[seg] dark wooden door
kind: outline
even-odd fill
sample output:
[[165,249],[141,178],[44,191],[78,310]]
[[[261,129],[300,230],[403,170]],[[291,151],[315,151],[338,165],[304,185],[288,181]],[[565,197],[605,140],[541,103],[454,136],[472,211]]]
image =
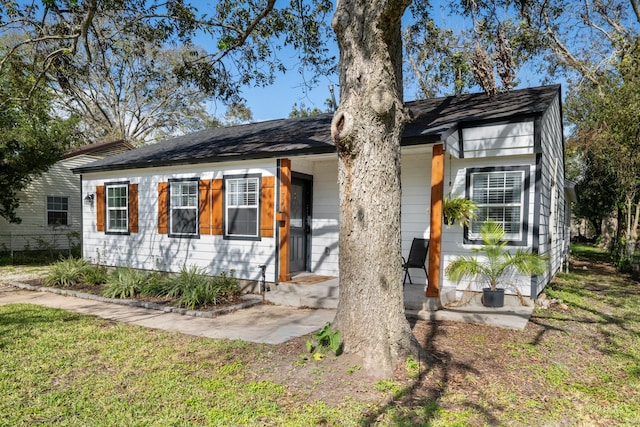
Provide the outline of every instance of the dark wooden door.
[[308,271],[309,242],[311,227],[311,180],[300,178],[294,176],[292,180],[291,191],[290,235],[290,271],[293,273],[303,271]]

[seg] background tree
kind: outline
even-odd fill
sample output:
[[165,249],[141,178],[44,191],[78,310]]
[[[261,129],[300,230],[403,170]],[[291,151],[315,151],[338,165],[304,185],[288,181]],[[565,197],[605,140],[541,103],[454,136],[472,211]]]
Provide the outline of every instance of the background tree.
[[[638,73],[638,58],[630,58],[628,65],[621,65],[621,74],[599,78],[599,85],[584,85],[574,92],[569,98],[566,109],[568,117],[575,123],[571,140],[578,150],[583,167],[583,173],[577,183],[583,202],[579,204],[579,212],[586,214],[592,213],[594,217],[601,221],[602,216],[609,215],[618,209],[621,213],[618,217],[618,237],[624,237],[624,242],[615,238],[616,243],[628,243],[618,247],[617,256],[623,259],[632,256],[638,236],[638,223],[640,211],[640,122],[640,81]],[[597,208],[604,206],[604,212]],[[593,223],[597,228],[600,223]]]
[[15,54],[0,70],[0,141],[0,186],[3,190],[0,194],[0,216],[11,222],[21,222],[15,213],[19,203],[18,194],[36,177],[59,159],[63,152],[75,143],[75,126],[78,120],[74,117],[65,120],[52,115],[51,104],[54,97],[53,93],[44,86],[34,90],[32,84],[34,76],[26,59]]
[[[203,12],[182,0],[152,1],[140,0],[51,0],[27,3],[0,0],[0,31],[6,34],[22,34],[27,35],[8,44],[7,50],[0,59],[0,66],[22,46],[31,46],[38,72],[33,87],[41,83],[47,76],[66,75],[68,70],[81,70],[99,60],[95,56],[124,44],[130,49],[166,48],[169,44],[191,47],[195,37],[203,34],[214,41],[214,48],[206,52],[194,49],[191,55],[181,55],[181,62],[171,68],[179,80],[191,82],[206,94],[226,103],[240,102],[240,90],[243,85],[266,85],[273,82],[276,72],[286,71],[286,65],[278,54],[285,47],[293,47],[298,53],[298,68],[311,71],[311,77],[329,73],[335,68],[335,59],[328,54],[326,39],[330,37],[324,18],[333,8],[330,0],[302,2],[296,0],[276,6],[275,0],[249,0],[245,2],[222,0]],[[103,45],[94,56],[94,43],[98,42]],[[102,25],[106,22],[118,23],[114,27]]]
[[[201,129],[212,123],[213,118],[207,111],[208,96],[192,83],[180,80],[173,71],[184,62],[183,57],[190,55],[196,48],[169,49],[161,48],[145,42],[117,40],[110,44],[91,38],[89,47],[92,51],[90,63],[82,52],[65,68],[59,67],[51,78],[52,86],[57,94],[56,105],[63,114],[80,116],[82,135],[87,142],[122,139],[138,144],[154,142],[172,135]],[[115,28],[109,26],[101,32],[116,32]]]

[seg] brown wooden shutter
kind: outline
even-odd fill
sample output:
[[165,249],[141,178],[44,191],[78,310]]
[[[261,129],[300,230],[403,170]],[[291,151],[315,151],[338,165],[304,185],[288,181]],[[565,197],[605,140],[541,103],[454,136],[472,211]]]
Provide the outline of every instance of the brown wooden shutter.
[[129,184],[128,188],[129,216],[129,231],[132,233],[138,233],[138,184]]
[[211,180],[199,180],[199,229],[200,234],[211,234]]
[[216,235],[223,235],[223,179],[214,179],[211,183],[211,207],[212,225],[211,234]]
[[96,186],[96,194],[95,198],[96,206],[96,227],[98,232],[105,232],[105,207],[104,190],[104,186]]
[[262,178],[261,182],[260,201],[260,233],[261,237],[274,237],[274,206],[275,184],[275,176],[267,176]]
[[159,182],[158,185],[158,234],[168,234],[168,182]]

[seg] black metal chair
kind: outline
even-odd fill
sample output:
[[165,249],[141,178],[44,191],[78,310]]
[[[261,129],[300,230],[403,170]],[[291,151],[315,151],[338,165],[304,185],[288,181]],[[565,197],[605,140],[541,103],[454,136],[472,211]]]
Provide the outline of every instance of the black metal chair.
[[408,259],[402,257],[403,263],[402,267],[405,273],[403,282],[403,286],[406,282],[407,276],[409,279],[411,285],[412,281],[409,273],[409,269],[414,268],[423,269],[428,279],[428,275],[426,267],[426,261],[429,245],[429,239],[414,238],[411,247]]

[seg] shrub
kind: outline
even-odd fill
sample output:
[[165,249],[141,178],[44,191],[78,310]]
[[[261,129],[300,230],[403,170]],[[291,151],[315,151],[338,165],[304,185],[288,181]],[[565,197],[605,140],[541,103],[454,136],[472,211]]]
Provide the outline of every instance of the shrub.
[[188,268],[183,267],[178,275],[168,280],[166,286],[166,296],[171,297],[180,298],[191,289],[201,286],[207,282],[209,278],[205,273],[204,268],[193,265]]
[[192,309],[198,306],[211,305],[216,305],[220,303],[221,293],[220,288],[215,285],[212,279],[207,278],[206,282],[199,282],[187,288],[175,304],[179,307],[184,307]]
[[92,268],[84,259],[68,258],[57,262],[51,265],[48,275],[45,277],[44,282],[47,286],[58,287],[70,287],[85,280],[85,274]]
[[238,283],[238,281],[234,276],[233,270],[229,273],[223,272],[218,276],[214,277],[213,279],[216,284],[220,289],[221,295],[226,299],[232,299],[241,294],[241,289]]
[[148,275],[132,268],[116,268],[108,277],[103,292],[103,296],[110,298],[132,298],[141,292],[148,280]]
[[101,266],[86,266],[88,267],[84,273],[84,282],[95,285],[100,285],[106,283],[108,276],[107,272],[105,267]]
[[147,296],[151,296],[160,297],[167,296],[168,290],[168,286],[170,282],[164,275],[158,272],[152,272],[147,276],[147,280],[146,282],[140,291],[140,295]]
[[167,296],[173,297],[177,297],[176,305],[180,307],[193,308],[206,305],[216,305],[227,301],[238,295],[241,291],[237,281],[232,273],[223,273],[219,276],[213,277],[206,275],[205,270],[196,266],[191,266],[188,268],[183,268],[179,274],[166,285],[167,292]]

